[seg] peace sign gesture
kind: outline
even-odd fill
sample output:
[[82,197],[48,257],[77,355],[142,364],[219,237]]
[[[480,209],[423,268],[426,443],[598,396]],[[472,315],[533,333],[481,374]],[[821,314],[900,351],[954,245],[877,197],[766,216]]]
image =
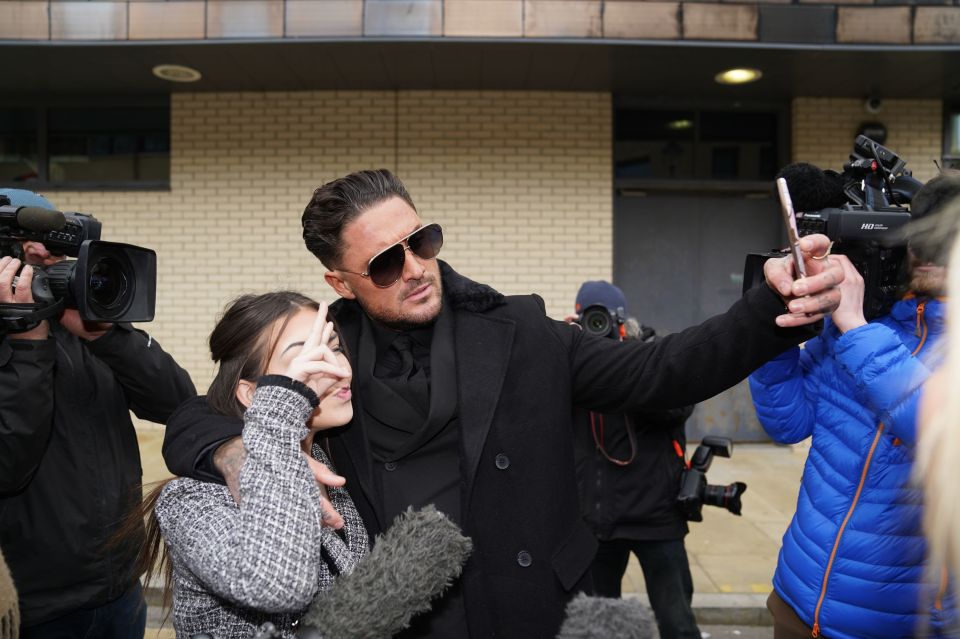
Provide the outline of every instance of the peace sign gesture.
[[334,327],[332,322],[326,320],[327,314],[327,304],[321,303],[314,323],[300,351],[290,362],[285,373],[286,376],[309,385],[321,399],[328,390],[338,382],[351,376],[351,372],[342,367],[330,345],[331,339],[334,335]]

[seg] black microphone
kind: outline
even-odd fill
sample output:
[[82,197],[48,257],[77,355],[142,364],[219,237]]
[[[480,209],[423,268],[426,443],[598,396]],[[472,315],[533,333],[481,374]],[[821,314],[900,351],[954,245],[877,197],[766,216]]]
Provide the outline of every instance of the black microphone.
[[849,201],[844,189],[844,181],[842,176],[834,171],[824,171],[811,164],[802,162],[788,165],[782,168],[776,177],[785,179],[789,190],[794,209],[799,212],[810,212],[828,208],[841,208]]
[[567,604],[565,618],[556,639],[605,639],[615,637],[619,639],[649,639],[657,636],[653,616],[649,608],[635,598],[615,598],[593,597],[580,593]]
[[363,559],[352,573],[339,576],[328,590],[320,594],[301,619],[297,633],[301,637],[335,637],[339,639],[365,639],[392,636],[408,627],[413,616],[430,609],[430,601],[445,591],[459,575],[472,549],[472,540],[462,535],[459,527],[432,506],[415,511],[411,508],[397,517],[392,526],[378,538],[368,556]]
[[32,231],[41,232],[45,232],[59,230],[65,226],[66,218],[62,212],[54,210],[35,207],[21,207],[16,214],[16,222],[21,228]]
[[63,213],[59,211],[37,207],[24,207],[0,206],[0,223],[11,225],[23,230],[38,232],[48,232],[62,229],[66,223],[66,219]]

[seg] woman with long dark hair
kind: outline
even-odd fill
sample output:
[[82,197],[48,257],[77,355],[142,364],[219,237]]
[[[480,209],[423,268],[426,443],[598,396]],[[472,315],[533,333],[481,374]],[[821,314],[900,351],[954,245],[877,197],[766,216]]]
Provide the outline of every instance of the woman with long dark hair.
[[330,500],[345,522],[339,531],[322,526],[321,493],[307,462],[307,455],[333,468],[316,435],[318,431],[346,424],[353,416],[350,390],[351,370],[325,306],[294,292],[280,292],[238,297],[228,307],[210,337],[211,355],[220,367],[207,395],[210,408],[222,415],[244,417],[243,440],[248,455],[240,475],[238,504],[226,486],[179,477],[156,489],[144,503],[149,515],[147,545],[139,566],[149,573],[158,559],[161,537],[167,548],[164,571],[173,588],[173,622],[178,638],[206,631],[219,639],[248,638],[263,623],[270,621],[285,636],[292,635],[296,622],[318,593],[329,587],[336,575],[349,573],[368,550],[368,536],[348,494],[341,488],[328,488]]

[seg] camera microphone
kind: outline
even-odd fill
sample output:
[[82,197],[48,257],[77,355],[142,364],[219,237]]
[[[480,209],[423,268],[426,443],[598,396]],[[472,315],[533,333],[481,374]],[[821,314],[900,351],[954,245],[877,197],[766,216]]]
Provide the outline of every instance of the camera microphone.
[[320,594],[301,619],[297,635],[301,637],[336,637],[340,639],[362,639],[391,637],[408,627],[413,616],[431,609],[430,601],[446,590],[459,575],[472,549],[472,540],[462,535],[458,526],[431,505],[415,511],[410,507],[378,538],[368,556],[361,561],[352,573],[339,576],[330,589]]
[[16,224],[20,227],[27,230],[38,232],[44,232],[60,230],[65,226],[66,220],[62,212],[54,210],[35,207],[23,207],[16,211]]
[[788,165],[782,168],[776,177],[785,179],[788,187],[794,208],[797,212],[810,212],[828,208],[842,208],[848,201],[845,191],[843,177],[834,171],[824,171],[811,164],[801,162]]
[[66,223],[66,219],[63,213],[59,211],[29,206],[20,207],[10,206],[0,206],[0,224],[14,227],[14,232],[18,229],[26,231],[43,233],[63,229]]

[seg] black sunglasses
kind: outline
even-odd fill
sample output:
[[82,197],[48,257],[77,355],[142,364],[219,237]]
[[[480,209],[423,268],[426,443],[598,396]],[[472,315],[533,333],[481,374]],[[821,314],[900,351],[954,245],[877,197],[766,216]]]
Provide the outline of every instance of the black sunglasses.
[[369,278],[374,285],[380,288],[388,288],[399,280],[403,271],[406,249],[410,251],[419,258],[426,260],[436,258],[443,244],[443,238],[442,229],[439,224],[433,223],[417,229],[394,244],[380,251],[369,260],[367,270],[363,272],[349,271],[343,268],[339,270]]

